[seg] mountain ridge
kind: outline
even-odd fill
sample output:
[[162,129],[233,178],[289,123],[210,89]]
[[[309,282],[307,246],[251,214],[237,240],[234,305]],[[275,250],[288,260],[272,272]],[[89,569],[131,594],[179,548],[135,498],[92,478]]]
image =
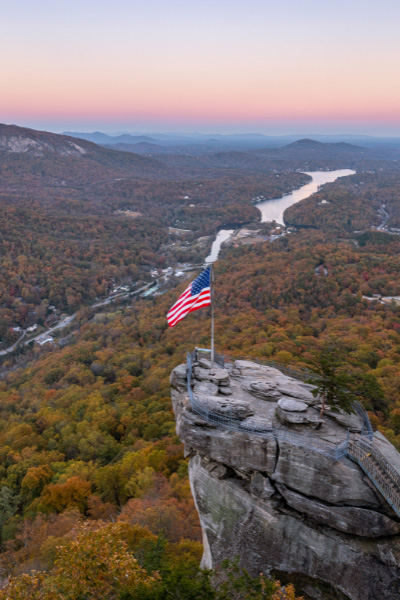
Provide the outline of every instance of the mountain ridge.
[[93,142],[64,135],[22,127],[16,125],[0,124],[0,153],[9,156],[23,154],[32,159],[47,159],[55,157],[61,157],[67,159],[87,160],[103,167],[122,169],[131,168],[141,168],[146,171],[162,172],[167,167],[155,159],[130,152],[123,152],[97,145]]

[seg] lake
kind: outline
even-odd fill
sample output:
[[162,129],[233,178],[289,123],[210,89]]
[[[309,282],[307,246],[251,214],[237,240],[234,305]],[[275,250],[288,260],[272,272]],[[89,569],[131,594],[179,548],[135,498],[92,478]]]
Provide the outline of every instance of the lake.
[[[261,221],[266,222],[275,221],[280,224],[284,224],[284,220],[283,215],[285,210],[294,204],[316,193],[321,186],[335,181],[339,178],[355,174],[355,171],[350,169],[341,169],[343,170],[306,172],[306,174],[312,177],[312,181],[297,189],[290,193],[274,199],[265,200],[254,205],[261,211]],[[234,230],[229,230],[221,229],[218,233],[212,245],[211,251],[205,260],[206,263],[211,263],[216,261],[218,257],[222,243],[230,238]]]

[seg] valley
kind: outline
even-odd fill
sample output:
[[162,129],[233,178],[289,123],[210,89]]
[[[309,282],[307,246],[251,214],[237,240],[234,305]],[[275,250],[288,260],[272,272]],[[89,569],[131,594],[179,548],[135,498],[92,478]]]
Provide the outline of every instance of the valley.
[[[215,258],[215,333],[218,352],[308,369],[316,353],[334,339],[355,371],[378,383],[363,401],[373,426],[400,449],[399,391],[400,373],[400,278],[400,237],[394,234],[400,214],[399,165],[375,152],[299,144],[279,153],[280,171],[276,151],[230,148],[224,156],[208,155],[200,162],[188,153],[164,153],[141,170],[134,154],[82,145],[92,159],[75,170],[76,161],[86,161],[86,155],[64,155],[70,142],[13,130],[12,135],[30,136],[41,146],[19,142],[0,152],[3,165],[0,223],[0,319],[2,374],[0,382],[0,502],[2,506],[0,572],[3,584],[11,574],[23,586],[20,575],[35,570],[52,573],[57,546],[74,543],[85,526],[123,538],[140,556],[141,564],[151,564],[156,547],[171,571],[180,560],[189,573],[197,573],[202,549],[199,522],[190,491],[186,459],[176,434],[170,396],[169,374],[194,346],[209,348],[210,317],[207,308],[189,316],[172,329],[167,326],[166,313],[196,274],[191,268]],[[272,213],[261,216],[257,203],[261,196],[266,210],[280,196],[283,202],[300,201],[284,208],[286,236]],[[310,185],[310,176],[320,169],[331,182],[314,181],[311,196],[299,198]],[[226,242],[231,230],[243,232],[230,247]]]

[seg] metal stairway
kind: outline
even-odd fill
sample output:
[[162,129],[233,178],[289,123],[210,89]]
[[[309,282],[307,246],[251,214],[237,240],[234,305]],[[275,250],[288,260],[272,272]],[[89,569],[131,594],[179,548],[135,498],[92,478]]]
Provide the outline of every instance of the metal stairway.
[[[350,440],[349,435],[343,443],[338,445],[315,439],[311,436],[307,436],[272,428],[268,431],[250,427],[244,428],[242,423],[236,419],[211,413],[199,404],[194,396],[192,389],[192,367],[202,353],[207,354],[211,351],[204,349],[196,349],[195,351],[187,354],[188,376],[188,391],[193,411],[200,415],[207,420],[219,425],[226,429],[244,431],[257,435],[268,437],[273,436],[293,444],[309,448],[336,460],[346,456],[358,464],[379,492],[400,518],[400,474],[374,444],[373,431],[367,414],[360,404],[355,403],[354,408],[364,422],[361,435],[356,440]],[[263,361],[250,357],[241,357],[242,360],[248,360],[276,368],[290,377],[304,381],[308,380],[309,372],[288,367],[272,361]],[[214,361],[221,367],[225,367],[225,357],[217,354]],[[228,357],[228,360],[236,360],[240,357]]]
[[360,438],[353,441],[349,441],[347,453],[350,458],[359,465],[377,489],[400,518],[400,475],[372,442]]

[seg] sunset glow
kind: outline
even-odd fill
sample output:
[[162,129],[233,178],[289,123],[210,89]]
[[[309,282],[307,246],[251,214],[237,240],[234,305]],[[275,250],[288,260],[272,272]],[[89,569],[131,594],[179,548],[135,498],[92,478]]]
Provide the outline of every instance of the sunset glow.
[[309,0],[299,3],[294,0],[284,0],[280,6],[268,0],[194,2],[150,0],[144,4],[138,2],[93,0],[60,2],[17,0],[2,9],[1,72],[0,121],[61,130],[73,127],[134,130],[161,129],[247,131],[282,133],[307,130],[361,132],[391,135],[400,135],[400,38],[397,30],[400,19],[400,4],[390,0],[381,5],[374,0],[345,2],[340,0],[328,7],[323,3]]

